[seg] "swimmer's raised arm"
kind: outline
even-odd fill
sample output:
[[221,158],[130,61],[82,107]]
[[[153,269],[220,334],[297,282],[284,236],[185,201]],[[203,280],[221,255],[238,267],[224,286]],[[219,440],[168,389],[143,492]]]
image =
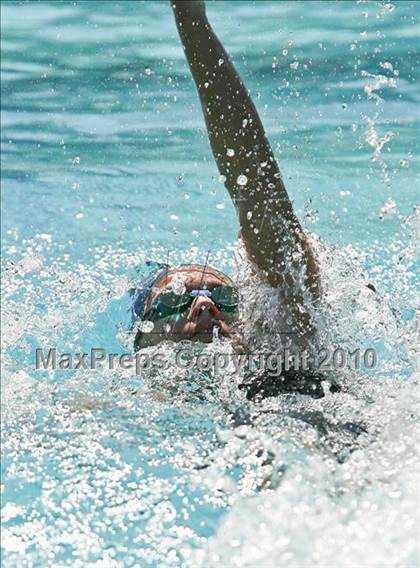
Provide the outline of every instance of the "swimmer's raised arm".
[[304,268],[304,282],[316,296],[319,292],[318,268],[313,252],[295,214],[280,175],[279,169],[258,114],[251,98],[222,45],[213,31],[206,17],[204,1],[196,0],[171,0],[178,29],[189,65],[200,96],[212,150],[220,172],[225,178],[225,185],[236,207],[239,217],[242,237],[249,256],[266,277],[271,285],[277,287],[286,285],[295,286],[296,280],[291,274]]

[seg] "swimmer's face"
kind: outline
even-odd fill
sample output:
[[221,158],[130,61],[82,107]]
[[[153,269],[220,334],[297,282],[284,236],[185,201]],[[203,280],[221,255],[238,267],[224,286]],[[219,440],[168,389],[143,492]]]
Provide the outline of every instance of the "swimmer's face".
[[[232,289],[232,283],[228,277],[211,267],[198,265],[189,265],[175,268],[163,276],[154,286],[146,302],[145,309],[145,314],[152,314],[149,319],[154,323],[152,333],[142,333],[141,347],[153,345],[163,340],[181,341],[186,339],[208,343],[212,341],[215,327],[217,328],[219,336],[230,337],[234,332],[232,326],[238,320],[237,309],[230,310],[221,302],[217,302],[216,290],[228,291]],[[186,306],[181,308],[174,318],[159,318],[153,317],[153,309],[166,299],[168,292],[172,294],[185,294],[188,299]],[[205,290],[204,294],[192,297],[189,293],[198,290]],[[208,296],[204,295],[207,291],[211,292]],[[210,297],[213,290],[215,298]]]

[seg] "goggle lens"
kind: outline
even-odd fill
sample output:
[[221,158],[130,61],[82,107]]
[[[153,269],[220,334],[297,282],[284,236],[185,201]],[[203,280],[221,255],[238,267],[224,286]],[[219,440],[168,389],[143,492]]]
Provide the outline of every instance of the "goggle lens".
[[238,306],[238,293],[235,287],[228,286],[218,286],[211,290],[195,290],[188,291],[182,294],[176,294],[170,291],[161,293],[152,304],[150,308],[145,315],[145,318],[154,321],[160,319],[167,319],[173,316],[182,316],[190,308],[195,298],[199,295],[210,297],[217,307],[221,312],[233,314],[237,312]]

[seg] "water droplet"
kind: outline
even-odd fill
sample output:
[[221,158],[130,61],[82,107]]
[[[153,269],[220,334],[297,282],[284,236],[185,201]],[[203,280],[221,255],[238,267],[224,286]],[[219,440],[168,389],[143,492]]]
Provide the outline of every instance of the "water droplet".
[[152,70],[150,68],[146,67],[144,71],[146,75],[150,76],[152,74]]
[[174,277],[172,281],[171,280],[170,288],[175,294],[180,295],[184,294],[186,290],[185,284],[182,278],[180,277]]
[[220,210],[223,210],[225,207],[226,206],[222,203],[220,203],[216,205],[216,208]]
[[220,177],[218,178],[221,183],[224,183],[226,180],[226,176],[222,174],[218,176]]
[[253,214],[252,211],[248,211],[247,214],[247,219],[250,220],[251,220]]
[[154,327],[154,323],[152,321],[144,320],[146,321],[141,321],[139,325],[138,326],[138,330],[142,332],[143,333],[150,333],[153,331]]
[[179,220],[179,219],[178,215],[174,214],[171,214],[170,217],[170,219],[175,221]]
[[75,165],[79,165],[80,163],[80,158],[81,157],[77,156],[73,159],[72,164]]
[[396,203],[393,199],[391,195],[389,195],[387,200],[383,206],[380,210],[379,214],[379,218],[382,219],[386,216],[388,215],[392,216],[397,214],[398,212],[397,204]]
[[385,70],[393,71],[393,66],[390,62],[386,61],[388,62],[380,62],[380,66]]
[[238,176],[237,180],[237,184],[240,186],[245,186],[247,184],[248,180],[247,176],[246,176],[242,174]]
[[282,55],[285,56],[289,55],[288,54],[288,49],[283,49],[282,51]]
[[223,65],[224,61],[221,57],[218,61],[218,65],[220,66]]
[[228,147],[226,154],[228,155],[226,156],[233,157],[235,155],[235,151],[233,149],[229,148]]

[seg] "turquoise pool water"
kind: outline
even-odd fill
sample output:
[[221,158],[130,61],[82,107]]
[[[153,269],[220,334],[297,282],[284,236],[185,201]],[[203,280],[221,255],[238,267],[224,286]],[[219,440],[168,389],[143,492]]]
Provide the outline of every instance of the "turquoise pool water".
[[[343,343],[378,348],[381,363],[374,374],[358,372],[343,376],[343,392],[316,400],[297,394],[246,405],[228,376],[210,385],[168,372],[145,386],[141,378],[121,371],[34,371],[35,349],[39,346],[77,352],[98,346],[119,354],[127,350],[128,288],[146,269],[146,260],[203,261],[209,252],[211,264],[231,271],[238,223],[211,156],[198,99],[182,52],[169,5],[165,2],[9,2],[2,2],[2,272],[3,373],[2,538],[4,566],[414,566],[417,558],[416,540],[419,408],[416,381],[416,306],[419,223],[415,208],[419,191],[419,4],[415,2],[208,2],[208,17],[235,62],[258,107],[296,209],[305,226],[325,242],[322,264]],[[362,273],[378,288],[379,302],[361,297],[355,283]]]

